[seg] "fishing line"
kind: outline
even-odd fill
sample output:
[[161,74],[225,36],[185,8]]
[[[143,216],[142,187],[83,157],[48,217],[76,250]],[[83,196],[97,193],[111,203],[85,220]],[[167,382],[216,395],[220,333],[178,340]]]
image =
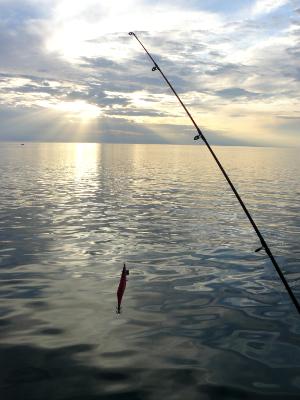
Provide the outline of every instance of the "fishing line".
[[300,315],[300,305],[278,264],[264,238],[258,228],[240,196],[221,163],[212,149],[201,130],[198,126],[187,108],[171,84],[154,59],[134,32],[129,32],[129,35],[134,36],[143,48],[146,53],[154,64],[152,71],[159,71],[163,78],[174,94],[190,119],[196,130],[197,134],[194,138],[194,140],[202,139],[202,140],[207,147],[229,185],[236,197],[247,217],[260,241],[261,246],[254,251],[257,252],[264,250],[270,259],[280,278],[284,286],[296,308]]

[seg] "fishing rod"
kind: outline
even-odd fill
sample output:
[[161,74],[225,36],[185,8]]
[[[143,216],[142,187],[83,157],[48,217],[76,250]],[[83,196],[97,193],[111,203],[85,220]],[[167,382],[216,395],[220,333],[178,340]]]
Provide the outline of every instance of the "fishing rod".
[[198,140],[201,138],[207,147],[209,151],[219,167],[222,173],[236,197],[239,202],[261,243],[261,247],[257,248],[254,252],[258,252],[264,249],[276,270],[283,284],[298,312],[300,315],[300,305],[291,288],[273,255],[263,236],[258,228],[251,215],[224,168],[209,144],[200,128],[198,126],[187,108],[171,84],[154,59],[134,32],[129,32],[129,36],[134,36],[143,48],[146,53],[154,64],[152,71],[159,71],[163,78],[174,94],[190,119],[196,130],[197,134],[194,138],[194,140]]

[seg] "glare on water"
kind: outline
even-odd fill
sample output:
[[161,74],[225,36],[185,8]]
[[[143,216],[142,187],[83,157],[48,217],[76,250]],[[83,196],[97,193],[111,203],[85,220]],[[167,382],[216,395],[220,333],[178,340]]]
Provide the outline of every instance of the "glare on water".
[[[206,398],[257,398],[298,396],[300,383],[299,318],[265,254],[253,252],[260,245],[237,202],[206,150],[201,146],[81,144],[24,144],[6,143],[0,151],[1,193],[0,219],[1,329],[1,359],[9,360],[1,363],[3,398],[17,398],[16,389],[29,398],[73,398],[113,394],[130,398],[199,398],[200,393]],[[216,151],[247,205],[299,298],[299,239],[300,235],[299,204],[300,183],[298,153],[292,149],[217,147]],[[130,271],[120,315],[116,314],[116,292],[124,261]]]

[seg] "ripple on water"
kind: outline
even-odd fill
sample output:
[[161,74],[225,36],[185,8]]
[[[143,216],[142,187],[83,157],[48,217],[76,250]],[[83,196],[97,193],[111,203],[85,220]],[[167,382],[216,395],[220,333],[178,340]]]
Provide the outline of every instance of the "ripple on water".
[[[1,192],[0,223],[0,270],[2,306],[0,312],[0,358],[2,399],[18,398],[43,399],[103,398],[238,399],[299,398],[300,322],[266,255],[253,252],[260,244],[219,172],[202,147],[182,146],[28,144],[21,149],[8,143],[0,151]],[[299,247],[300,227],[298,200],[300,191],[299,169],[295,168],[299,158],[291,149],[219,148],[217,151],[276,256],[300,299]],[[116,290],[123,262],[127,262],[130,272],[120,314],[116,314]]]

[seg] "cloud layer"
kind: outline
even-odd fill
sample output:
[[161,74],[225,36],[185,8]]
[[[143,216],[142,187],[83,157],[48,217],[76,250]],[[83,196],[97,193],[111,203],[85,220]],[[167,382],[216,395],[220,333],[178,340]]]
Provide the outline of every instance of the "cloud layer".
[[158,73],[151,71],[152,66],[139,44],[127,32],[133,29],[153,54],[213,144],[282,145],[299,146],[300,69],[299,64],[300,42],[300,13],[296,1],[281,0],[237,1],[227,6],[221,1],[203,1],[200,8],[198,1],[111,1],[31,0],[0,1],[0,44],[2,57],[0,62],[1,120],[0,140],[78,141],[100,141],[150,143],[192,143],[193,133],[189,121]]

